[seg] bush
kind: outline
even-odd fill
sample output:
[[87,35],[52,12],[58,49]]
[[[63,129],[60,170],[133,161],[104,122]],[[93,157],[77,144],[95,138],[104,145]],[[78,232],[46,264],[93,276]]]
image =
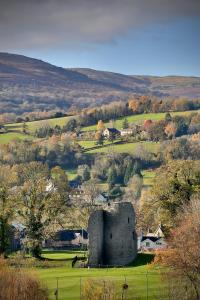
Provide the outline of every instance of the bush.
[[115,300],[119,300],[120,298],[121,297],[117,297],[115,287],[113,282],[111,281],[97,280],[89,279],[85,281],[83,288],[83,299],[86,300],[100,300],[104,299]]
[[39,281],[33,276],[33,274],[28,273],[20,269],[15,269],[7,266],[7,265],[4,259],[0,259],[0,299],[6,300],[15,299],[25,300],[29,299],[34,300],[48,300],[49,298],[47,289],[41,285]]

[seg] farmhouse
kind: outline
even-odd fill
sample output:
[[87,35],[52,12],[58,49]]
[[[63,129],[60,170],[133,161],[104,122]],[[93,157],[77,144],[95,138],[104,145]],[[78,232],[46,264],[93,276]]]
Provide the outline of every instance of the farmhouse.
[[[70,193],[69,194],[69,198],[70,202],[75,204],[75,203],[79,204],[78,203],[86,204],[88,203],[88,199],[90,199],[90,195],[89,195],[86,193],[85,192],[80,185],[75,188],[71,189]],[[104,193],[100,193],[96,195],[93,200],[93,203],[97,205],[107,203],[108,200],[106,194]]]
[[146,235],[146,236],[141,235],[141,237],[139,237],[138,244],[138,248],[141,250],[147,251],[148,250],[155,250],[162,249],[167,247],[167,243],[164,236],[163,229],[161,225],[159,225],[159,226],[154,233],[148,232]]
[[4,126],[0,125],[0,134],[6,133],[7,130],[6,129]]
[[45,240],[43,246],[45,248],[54,248],[58,249],[71,248],[75,248],[83,246],[86,247],[88,243],[88,236],[87,232],[83,229],[78,229],[80,230],[62,230],[58,231],[52,239]]
[[124,129],[120,130],[120,132],[121,136],[132,135],[134,131],[132,128],[127,128],[129,129]]
[[116,137],[120,135],[120,131],[115,128],[106,128],[103,132],[103,136],[107,138],[110,138],[112,135],[112,137]]

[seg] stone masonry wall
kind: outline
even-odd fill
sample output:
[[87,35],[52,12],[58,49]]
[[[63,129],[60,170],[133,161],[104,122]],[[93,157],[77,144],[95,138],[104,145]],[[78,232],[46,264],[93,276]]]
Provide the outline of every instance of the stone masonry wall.
[[102,265],[126,265],[133,261],[137,254],[137,236],[135,230],[135,215],[134,210],[131,203],[127,202],[114,203],[103,210],[99,210],[94,213],[90,216],[88,229],[89,235],[89,265],[93,266],[101,264]]

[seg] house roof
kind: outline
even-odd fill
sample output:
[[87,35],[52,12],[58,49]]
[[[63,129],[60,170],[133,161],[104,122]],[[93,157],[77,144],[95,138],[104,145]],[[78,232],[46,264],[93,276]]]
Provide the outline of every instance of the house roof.
[[142,242],[148,239],[152,241],[153,242],[155,242],[161,239],[161,237],[149,236],[143,236],[141,240],[141,242]]
[[55,236],[55,239],[61,241],[71,241],[77,238],[78,234],[79,235],[83,236],[84,239],[88,239],[88,233],[84,230],[78,229],[80,230],[62,230],[57,232]]
[[110,132],[115,133],[120,133],[118,132],[120,131],[115,128],[106,128],[105,131],[106,129]]

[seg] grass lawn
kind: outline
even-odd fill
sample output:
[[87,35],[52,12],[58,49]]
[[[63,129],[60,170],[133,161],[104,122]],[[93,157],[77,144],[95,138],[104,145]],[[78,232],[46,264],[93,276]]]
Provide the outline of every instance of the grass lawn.
[[[71,117],[63,117],[59,118],[55,118],[44,120],[34,121],[30,122],[26,122],[26,124],[30,133],[34,133],[37,128],[42,126],[44,124],[48,124],[53,127],[56,125],[63,126],[64,126]],[[22,131],[23,123],[15,123],[11,124],[7,124],[6,127],[9,129],[7,130],[18,131]]]
[[22,133],[14,132],[6,132],[8,133],[0,134],[0,144],[6,144],[12,141],[13,140],[19,139],[23,140],[27,139],[28,140],[33,139],[33,137]]
[[137,149],[140,145],[144,145],[146,149],[147,149],[155,153],[157,152],[159,145],[159,143],[153,142],[132,142],[134,143],[117,144],[115,145],[114,143],[109,146],[105,147],[100,147],[96,149],[86,151],[88,152],[86,153],[104,153],[113,151],[117,153],[127,153],[134,154]]
[[[46,269],[42,268],[37,268],[35,272],[43,282],[49,288],[51,300],[55,299],[54,293],[56,289],[57,279],[58,277],[58,290],[59,300],[76,300],[80,299],[80,288],[83,293],[84,282],[89,279],[93,279],[99,282],[102,280],[111,281],[114,285],[120,296],[122,284],[126,282],[129,285],[125,299],[147,299],[151,300],[158,299],[167,299],[167,293],[165,284],[161,281],[159,270],[157,269],[149,268],[148,263],[152,258],[152,254],[139,254],[138,257],[132,266],[120,268],[105,268],[103,269],[71,268],[71,264],[63,262],[63,267],[59,267]],[[67,250],[66,257],[63,251],[60,253],[49,253],[48,255],[52,257],[53,254],[56,259],[63,258],[68,258],[69,254]],[[148,288],[148,299],[147,296],[147,286]]]
[[72,259],[76,256],[80,257],[84,257],[85,253],[85,251],[55,251],[47,250],[43,250],[42,255],[42,257],[49,259],[55,260]]
[[[141,123],[145,120],[147,119],[156,120],[160,120],[164,119],[166,113],[150,113],[146,114],[141,114],[129,116],[126,117],[129,123]],[[194,112],[200,112],[198,111],[186,111],[184,112],[171,112],[169,113],[173,116],[178,115],[188,115]],[[117,119],[114,126],[118,129],[121,129],[123,121],[126,118],[122,117],[124,118]],[[98,129],[96,125],[91,125],[93,126],[88,126],[83,128],[84,131],[89,131]],[[105,127],[109,127],[109,123],[105,123]]]
[[152,186],[153,180],[155,176],[156,172],[155,170],[144,170],[142,171],[143,179],[143,186],[146,187]]
[[68,181],[69,179],[70,181],[75,179],[77,175],[77,169],[65,169],[65,171],[68,177]]

